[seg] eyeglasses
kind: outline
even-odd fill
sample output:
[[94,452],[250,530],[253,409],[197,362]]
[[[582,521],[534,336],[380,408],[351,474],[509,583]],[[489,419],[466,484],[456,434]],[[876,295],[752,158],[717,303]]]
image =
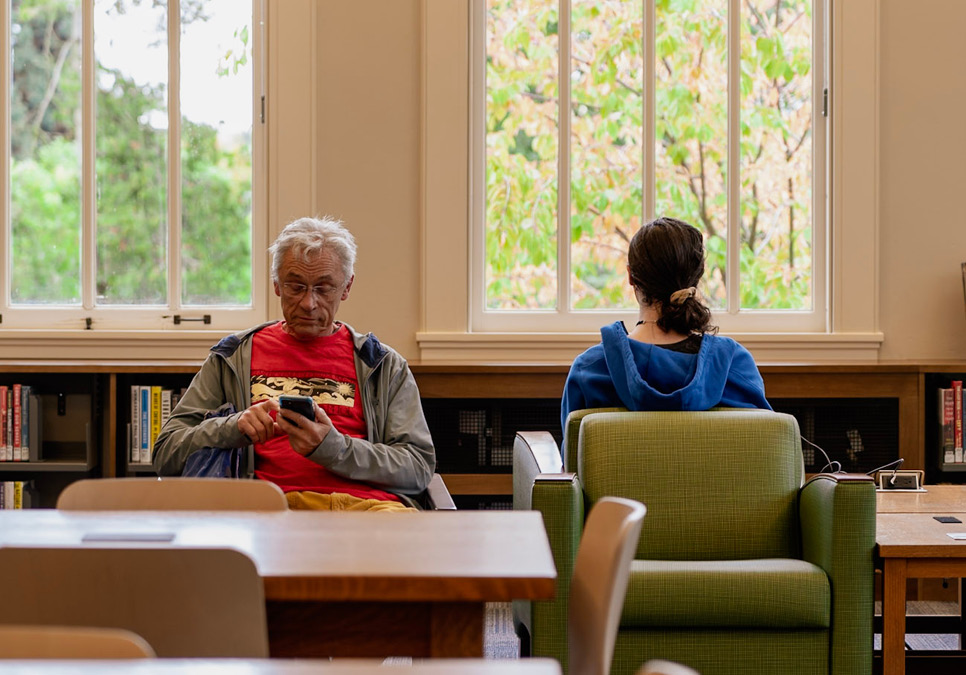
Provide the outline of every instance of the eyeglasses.
[[290,299],[301,299],[310,287],[315,298],[319,300],[330,299],[344,289],[345,284],[337,285],[328,284],[311,286],[302,283],[290,282],[282,282],[282,289],[283,295]]

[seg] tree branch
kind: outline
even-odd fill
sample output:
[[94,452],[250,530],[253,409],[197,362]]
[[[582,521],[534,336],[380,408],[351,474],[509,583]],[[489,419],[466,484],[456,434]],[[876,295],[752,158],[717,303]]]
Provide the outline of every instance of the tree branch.
[[770,30],[767,23],[761,15],[757,8],[752,4],[751,0],[746,0],[746,5],[751,13],[755,16],[756,22],[766,36],[770,35]]
[[79,36],[72,34],[77,31],[72,31],[71,37],[62,44],[57,55],[56,61],[51,73],[47,88],[41,101],[30,124],[33,131],[34,138],[39,138],[40,128],[47,110],[51,103],[58,87],[64,65],[72,47],[79,42]]

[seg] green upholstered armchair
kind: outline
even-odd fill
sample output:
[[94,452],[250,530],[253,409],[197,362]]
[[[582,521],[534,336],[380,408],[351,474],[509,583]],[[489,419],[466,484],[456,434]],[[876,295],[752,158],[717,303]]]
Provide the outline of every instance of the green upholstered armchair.
[[873,557],[876,506],[874,485],[868,476],[819,474],[803,485],[804,469],[797,421],[791,415],[757,410],[718,410],[702,412],[640,412],[584,410],[572,414],[565,434],[563,463],[549,432],[519,432],[514,445],[514,508],[541,510],[559,573],[556,600],[515,605],[515,617],[534,656],[551,656],[567,664],[566,628],[569,581],[586,511],[602,496],[611,495],[639,500],[648,508],[631,573],[612,666],[614,675],[632,675],[647,659],[667,659],[686,664],[705,675],[823,673],[838,675],[868,675],[872,669]]

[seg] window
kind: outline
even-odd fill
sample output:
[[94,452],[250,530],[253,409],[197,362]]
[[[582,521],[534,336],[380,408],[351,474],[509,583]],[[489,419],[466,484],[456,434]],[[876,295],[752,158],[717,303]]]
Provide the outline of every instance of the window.
[[473,3],[471,68],[473,85],[471,165],[472,169],[471,330],[588,330],[637,310],[624,271],[628,241],[641,224],[659,215],[679,216],[703,231],[708,256],[702,293],[715,311],[715,322],[727,331],[821,331],[826,329],[826,248],[824,6],[821,0],[579,0],[487,0]]
[[[0,28],[9,47],[0,57],[0,81],[10,101],[0,118],[0,139],[4,151],[0,245],[4,258],[0,280],[3,327],[169,328],[175,324],[219,328],[247,325],[265,315],[264,217],[258,181],[262,173],[261,81],[260,0],[0,0]],[[187,323],[208,316],[207,325]]]

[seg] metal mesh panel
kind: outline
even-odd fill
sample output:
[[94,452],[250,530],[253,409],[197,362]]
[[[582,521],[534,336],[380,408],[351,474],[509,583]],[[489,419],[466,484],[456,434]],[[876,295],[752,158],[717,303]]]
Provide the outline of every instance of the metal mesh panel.
[[[898,399],[871,399],[770,399],[771,404],[776,411],[792,414],[798,421],[802,436],[822,448],[831,460],[840,462],[844,471],[865,473],[898,459]],[[826,466],[824,455],[802,441],[806,472],[819,472]]]
[[512,497],[508,495],[454,495],[453,500],[458,510],[512,510],[513,506]]
[[427,399],[422,400],[423,409],[433,438],[437,456],[437,471],[441,473],[509,473],[512,467],[512,448],[515,435],[518,431],[546,430],[552,433],[559,444],[561,440],[560,421],[560,403],[558,399]]

